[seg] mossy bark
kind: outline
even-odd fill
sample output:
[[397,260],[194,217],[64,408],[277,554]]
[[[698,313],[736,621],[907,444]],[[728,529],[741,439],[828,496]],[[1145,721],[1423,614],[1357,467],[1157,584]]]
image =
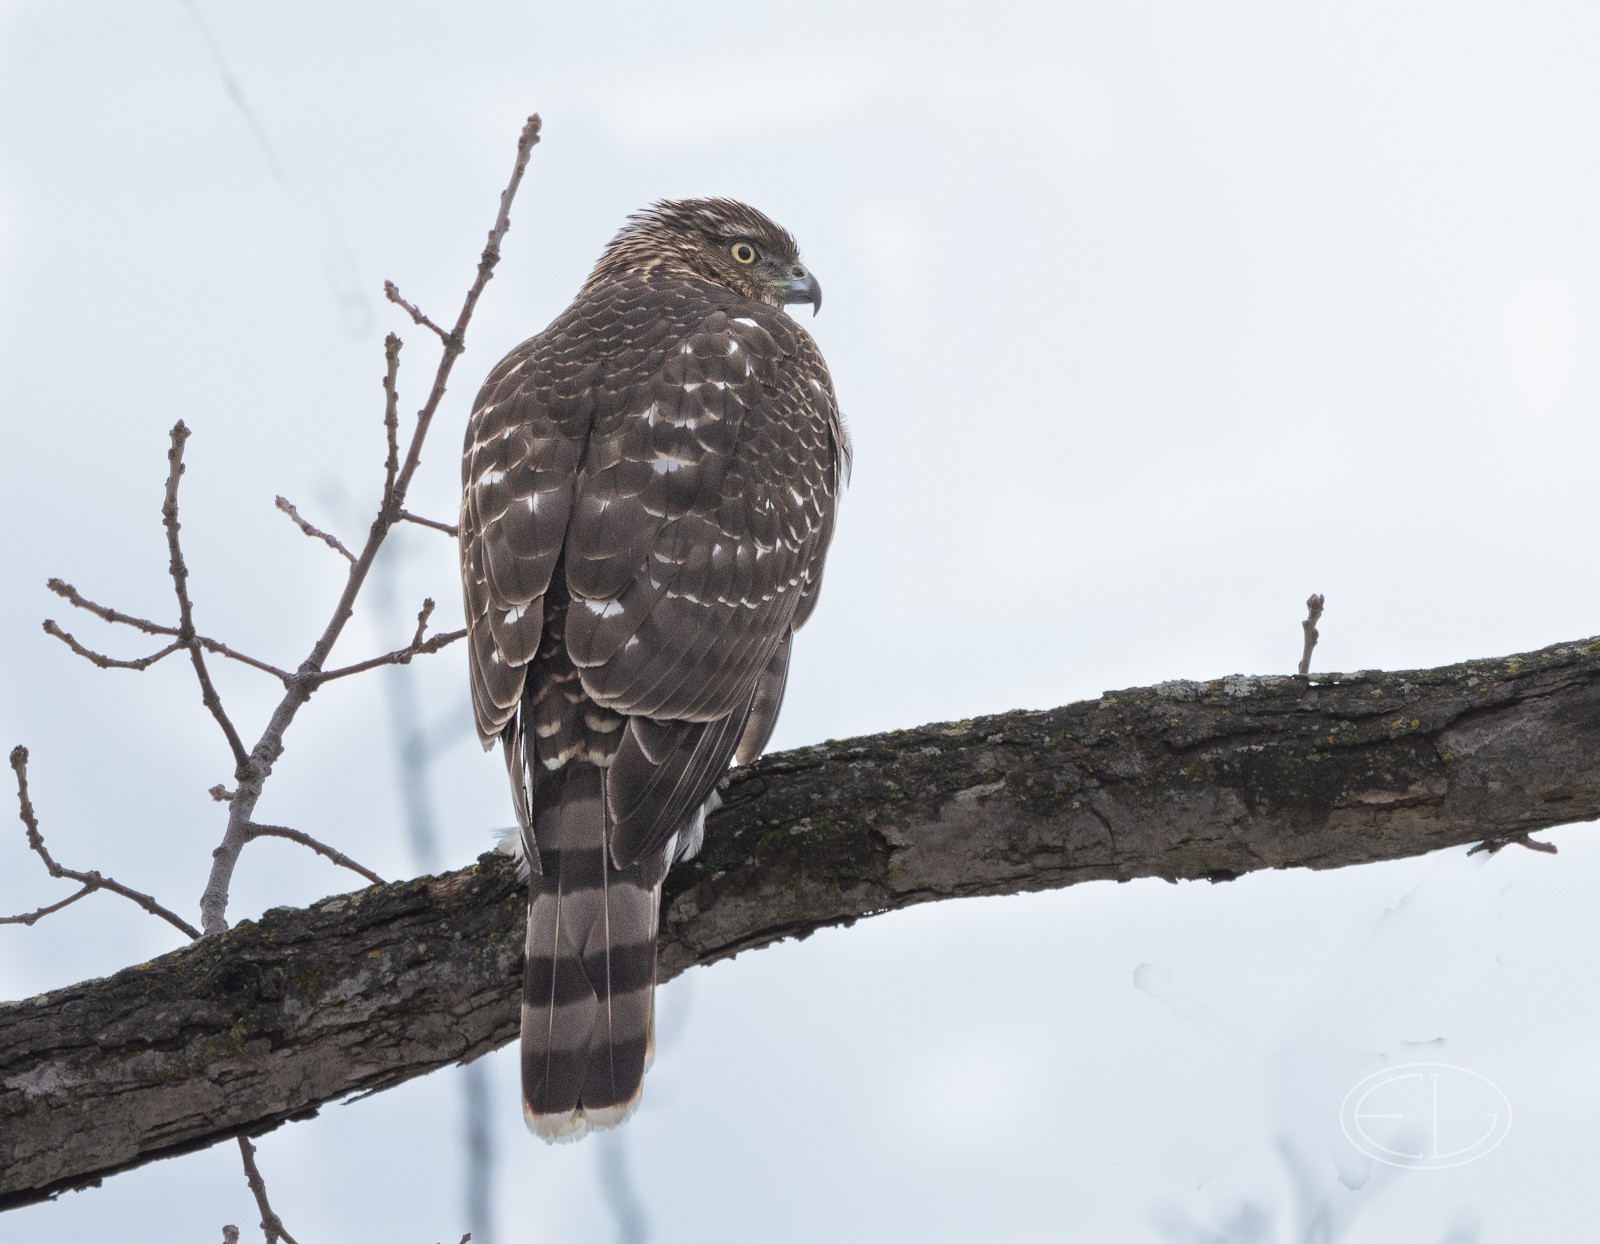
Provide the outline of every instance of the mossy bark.
[[[699,859],[675,868],[667,881],[660,948],[661,975],[885,910],[937,899],[1060,887],[1088,879],[1154,877],[1224,880],[1267,867],[1332,868],[1394,858],[1600,817],[1600,639],[1426,671],[1170,682],[1044,712],[1017,712],[811,747],[766,758],[731,775]],[[515,1037],[524,898],[511,862],[487,855],[470,869],[335,897],[304,910],[283,909],[117,975],[0,1007],[0,1208],[28,1203],[151,1160],[273,1127],[350,1093],[376,1090],[491,1050]]]

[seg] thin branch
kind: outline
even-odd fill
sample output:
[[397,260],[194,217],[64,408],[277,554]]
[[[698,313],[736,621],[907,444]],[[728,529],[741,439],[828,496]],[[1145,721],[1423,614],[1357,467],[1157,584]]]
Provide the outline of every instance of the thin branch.
[[25,827],[29,847],[38,855],[53,878],[65,878],[79,882],[83,888],[68,899],[22,916],[0,918],[0,923],[20,923],[29,926],[42,917],[71,904],[99,889],[106,889],[132,901],[151,914],[165,920],[192,938],[199,938],[200,932],[148,895],[130,888],[96,871],[86,872],[67,868],[54,860],[45,845],[29,792],[27,777],[28,749],[19,745],[10,751],[10,764],[16,776],[20,817]]
[[415,305],[405,299],[400,293],[394,282],[388,280],[384,281],[384,291],[388,300],[404,309],[411,317],[415,323],[432,331],[443,341],[448,342],[450,338],[449,334],[427,316]]
[[178,497],[179,483],[184,470],[183,449],[190,432],[181,418],[171,430],[171,446],[168,453],[169,471],[162,513],[170,555],[169,568],[179,605],[180,617],[178,638],[188,649],[201,690],[202,700],[223,732],[235,758],[237,774],[242,777],[253,766],[236,729],[225,711],[209,673],[193,622],[193,609],[187,587],[188,570],[182,555],[179,534]]
[[[74,587],[58,578],[47,580],[47,588],[73,605],[110,623],[126,625],[148,634],[178,637],[182,648],[188,646],[182,639],[181,628],[161,624],[125,613],[89,600]],[[193,641],[209,652],[246,665],[285,681],[293,677],[289,672],[269,663],[236,651],[226,644],[206,636],[196,634]],[[63,639],[78,652],[80,648],[51,620],[45,620],[44,629],[49,633]],[[100,655],[84,648],[79,654],[99,665]],[[111,658],[102,658],[119,668],[123,663]],[[168,653],[164,651],[151,661]]]
[[457,525],[421,517],[410,512],[402,510],[399,515],[399,519],[442,532],[454,538],[459,535],[459,529]]
[[62,909],[95,892],[96,886],[86,883],[80,889],[67,898],[29,913],[12,916],[0,917],[0,924],[21,924],[29,927],[40,919]]
[[267,1244],[297,1244],[269,1203],[265,1185],[255,1160],[255,1148],[247,1137],[239,1136],[238,1140],[248,1185],[256,1201],[262,1217],[261,1224]]
[[178,628],[158,624],[147,619],[136,617],[97,603],[82,596],[75,587],[58,578],[46,580],[49,590],[67,600],[76,607],[91,613],[109,623],[126,625],[153,635],[178,636]]
[[[254,811],[271,768],[285,749],[284,737],[300,708],[323,682],[384,664],[402,663],[421,653],[434,651],[463,636],[461,632],[437,636],[416,647],[324,674],[325,663],[354,613],[355,603],[380,548],[404,508],[406,493],[420,462],[424,441],[443,399],[455,361],[464,350],[466,331],[476,306],[500,259],[500,246],[510,226],[510,210],[539,136],[540,119],[531,115],[520,134],[512,174],[500,196],[499,210],[453,329],[442,341],[442,352],[427,399],[418,412],[405,455],[388,481],[379,511],[353,564],[328,624],[292,678],[245,765],[240,765],[238,790],[230,805],[228,827],[213,854],[213,863],[201,901],[202,926],[208,935],[227,930],[226,912],[232,875],[250,832]],[[398,355],[398,341],[386,343],[386,376],[392,375]],[[392,382],[386,381],[386,403],[395,402]]]
[[289,682],[295,677],[288,671],[266,662],[239,652],[224,644],[208,637],[196,635],[195,642],[207,651],[269,674],[282,681]]
[[438,634],[424,641],[358,663],[322,673],[318,677],[318,682],[323,683],[357,674],[386,665],[407,665],[415,656],[435,653],[466,636],[465,628]]
[[354,871],[373,884],[382,885],[386,883],[382,877],[330,846],[301,831],[289,827],[263,824],[253,822],[248,826],[251,839],[262,837],[277,837],[298,843],[325,857],[338,866]]
[[398,401],[397,380],[400,351],[403,343],[397,335],[390,333],[385,337],[385,350],[386,368],[382,385],[385,394],[384,423],[387,451],[385,463],[385,479],[383,498],[386,507],[390,504],[399,467],[398,438]]
[[75,653],[102,669],[120,668],[141,671],[184,647],[181,642],[175,641],[155,653],[143,658],[124,660],[110,657],[90,649],[78,642],[72,635],[61,628],[52,619],[46,619],[43,624],[44,631],[62,641]]
[[222,1228],[224,1240],[223,1244],[239,1244],[240,1232],[238,1227],[234,1225],[226,1225]]
[[1314,594],[1307,599],[1308,618],[1301,624],[1304,632],[1304,643],[1303,654],[1298,667],[1298,674],[1303,677],[1308,676],[1312,654],[1319,639],[1317,624],[1322,614],[1325,600],[1322,594]]
[[[133,660],[123,660],[106,656],[84,646],[51,619],[46,619],[42,626],[45,632],[63,641],[72,651],[101,668],[125,668],[141,670],[188,646],[185,642],[179,640],[150,656]],[[205,636],[196,635],[193,641],[207,651],[266,673],[285,682],[293,677],[290,673],[266,662],[239,652],[220,642]],[[160,628],[154,632],[178,635],[178,628]]]
[[349,562],[354,563],[354,555],[336,537],[312,524],[301,516],[295,506],[279,494],[275,499],[276,508],[287,515],[303,533],[312,538],[320,540],[343,557]]
[[417,626],[410,644],[411,649],[418,649],[423,642],[428,622],[435,608],[435,601],[430,597],[426,597],[417,617]]
[[1531,839],[1527,831],[1503,836],[1486,839],[1474,846],[1468,851],[1468,855],[1485,852],[1491,855],[1510,845],[1519,845],[1536,852],[1551,854],[1559,854],[1557,846],[1552,843]]

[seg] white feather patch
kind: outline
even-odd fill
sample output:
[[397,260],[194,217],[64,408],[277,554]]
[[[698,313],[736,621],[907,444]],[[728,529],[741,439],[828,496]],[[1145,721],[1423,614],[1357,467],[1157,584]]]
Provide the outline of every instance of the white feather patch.
[[519,876],[524,881],[528,880],[530,873],[529,863],[524,842],[520,828],[514,825],[507,827],[500,827],[491,831],[496,841],[495,851],[517,860]]
[[530,1131],[551,1143],[570,1143],[581,1139],[592,1131],[605,1130],[622,1124],[637,1108],[640,1098],[637,1094],[631,1101],[621,1106],[587,1110],[581,1109],[565,1114],[538,1115],[531,1112],[524,1103],[525,1121]]

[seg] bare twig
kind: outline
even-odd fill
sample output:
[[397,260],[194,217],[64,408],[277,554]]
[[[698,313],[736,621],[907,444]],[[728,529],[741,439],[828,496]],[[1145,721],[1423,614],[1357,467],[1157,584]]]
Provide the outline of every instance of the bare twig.
[[402,520],[442,532],[453,538],[459,536],[459,529],[457,525],[421,517],[403,509],[398,517]]
[[0,917],[0,924],[18,924],[30,926],[39,920],[74,903],[95,891],[95,886],[85,883],[79,890],[68,897],[56,903],[45,906],[28,913],[12,916]]
[[1556,844],[1531,839],[1527,832],[1488,838],[1469,849],[1468,855],[1487,851],[1491,856],[1509,845],[1519,845],[1537,852],[1552,854],[1559,854]]
[[26,829],[29,847],[41,858],[51,877],[77,881],[82,888],[68,899],[24,915],[0,918],[0,923],[16,923],[31,925],[44,916],[61,909],[99,889],[106,889],[125,897],[153,915],[160,917],[192,938],[199,938],[200,932],[148,895],[130,888],[96,871],[86,872],[67,868],[55,861],[45,846],[29,793],[27,778],[28,749],[19,745],[10,751],[10,764],[16,776],[19,804],[19,815]]
[[239,1244],[240,1231],[238,1227],[234,1225],[226,1225],[221,1229],[223,1230],[224,1244]]
[[463,629],[438,634],[424,641],[351,665],[328,671],[318,676],[318,683],[332,681],[382,666],[408,664],[415,656],[432,654],[465,637],[467,632]]
[[255,1161],[255,1148],[248,1138],[240,1136],[238,1140],[248,1185],[255,1198],[262,1217],[261,1224],[267,1244],[298,1244],[285,1227],[281,1219],[269,1204],[263,1179]]
[[[121,612],[86,599],[73,586],[53,577],[46,583],[50,589],[74,605],[110,623],[126,625],[148,634],[178,637],[182,634],[179,627],[168,626]],[[282,680],[293,678],[289,672],[269,663],[240,652],[217,640],[197,634],[193,640],[207,651],[251,667]],[[66,643],[79,655],[104,668],[144,668],[140,665],[104,656],[79,644],[52,620],[47,619],[44,624],[45,631]],[[179,644],[143,660],[153,663],[178,648],[188,646],[180,640]]]
[[280,494],[275,499],[276,508],[287,515],[303,533],[312,538],[320,540],[342,556],[349,562],[354,562],[354,556],[336,537],[316,527],[300,515],[296,507]]
[[237,651],[227,645],[204,636],[196,635],[195,642],[202,648],[217,655],[246,665],[273,676],[285,682],[291,681],[294,676],[288,671]]
[[230,802],[237,792],[228,789],[220,783],[208,789],[208,793],[215,802]]
[[397,335],[390,333],[385,338],[386,371],[382,384],[385,394],[384,424],[386,437],[387,454],[385,462],[385,482],[382,501],[387,509],[393,500],[394,487],[399,468],[398,439],[398,403],[397,380],[400,351],[403,343]]
[[337,850],[325,844],[306,833],[289,827],[256,823],[252,822],[247,829],[251,839],[262,837],[276,837],[296,842],[327,858],[334,864],[356,872],[374,884],[386,884],[383,878]]
[[162,625],[149,620],[133,616],[92,601],[81,595],[75,587],[58,578],[52,578],[47,581],[47,588],[76,607],[91,613],[109,623],[126,625],[153,635],[177,636],[177,628]]
[[124,660],[110,657],[85,647],[70,634],[58,626],[53,620],[47,619],[43,624],[44,631],[62,641],[75,653],[102,669],[120,668],[141,671],[184,647],[181,642],[175,641],[155,653],[143,658]]
[[[500,207],[479,261],[476,277],[467,292],[453,329],[442,337],[442,353],[428,397],[416,417],[404,458],[391,476],[387,470],[384,499],[365,542],[349,570],[347,581],[329,622],[294,676],[287,680],[285,694],[271,716],[247,763],[240,766],[238,791],[230,804],[228,828],[213,855],[213,864],[201,902],[202,926],[208,934],[224,931],[231,878],[240,852],[250,839],[254,811],[271,768],[284,751],[284,737],[300,708],[322,683],[383,664],[402,663],[425,652],[432,652],[463,636],[461,631],[440,635],[392,654],[323,674],[325,663],[354,612],[355,603],[383,542],[403,511],[406,492],[420,463],[423,444],[442,400],[455,362],[465,348],[465,334],[477,304],[499,260],[501,244],[510,226],[510,210],[539,136],[540,120],[531,115],[520,134],[513,171],[500,197]],[[398,342],[386,343],[386,409],[395,402],[392,378],[398,355]],[[386,428],[392,425],[386,412]]]
[[435,608],[435,601],[430,597],[426,597],[417,617],[417,626],[409,646],[414,650],[422,644],[428,622]]
[[1298,667],[1298,674],[1303,677],[1309,675],[1310,664],[1313,652],[1319,639],[1317,624],[1323,612],[1325,597],[1320,594],[1314,594],[1307,599],[1308,617],[1302,624],[1304,635],[1304,645],[1303,654]]
[[[84,659],[104,670],[143,670],[161,659],[190,646],[181,640],[138,660],[121,660],[85,647],[57,624],[56,620],[45,617],[45,635],[53,635]],[[287,681],[294,676],[289,671],[234,650],[219,640],[212,640],[204,635],[195,635],[195,642],[205,650],[273,676],[279,680]],[[159,635],[178,635],[178,627],[161,627],[154,631]]]
[[185,423],[180,419],[171,430],[171,446],[168,453],[169,471],[162,513],[170,555],[169,568],[178,602],[180,617],[178,638],[188,649],[201,690],[202,700],[224,734],[235,759],[237,771],[241,777],[251,766],[251,760],[236,729],[225,711],[211,678],[194,628],[192,603],[187,590],[188,570],[182,555],[179,534],[178,498],[179,482],[184,471],[183,450],[190,433]]
[[384,291],[388,300],[404,309],[411,317],[415,323],[431,330],[443,341],[448,342],[451,336],[427,316],[415,305],[405,299],[400,293],[394,282],[386,280],[384,284]]

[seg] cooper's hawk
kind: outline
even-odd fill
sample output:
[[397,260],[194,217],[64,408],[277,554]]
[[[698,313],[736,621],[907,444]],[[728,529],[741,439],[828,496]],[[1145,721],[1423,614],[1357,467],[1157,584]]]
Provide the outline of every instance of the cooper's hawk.
[[662,880],[671,862],[697,852],[718,781],[733,760],[751,761],[770,737],[783,695],[792,634],[813,611],[850,452],[828,372],[813,340],[781,308],[822,301],[818,281],[800,264],[794,238],[757,210],[727,199],[663,202],[627,220],[566,312],[499,362],[480,391],[466,433],[460,537],[473,704],[481,740],[502,742],[531,877],[521,1033],[524,1111],[531,1128],[548,1139],[567,1139],[622,1121],[637,1103],[652,1044],[655,950]]

